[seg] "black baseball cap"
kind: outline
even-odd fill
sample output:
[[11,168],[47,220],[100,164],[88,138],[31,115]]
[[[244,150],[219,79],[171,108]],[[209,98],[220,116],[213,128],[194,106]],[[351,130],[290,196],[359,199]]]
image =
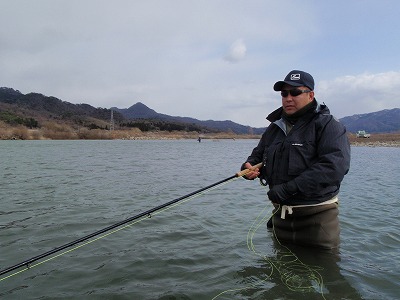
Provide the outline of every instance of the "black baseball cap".
[[292,70],[292,71],[288,73],[288,74],[283,81],[279,81],[275,83],[273,89],[276,91],[281,91],[284,84],[288,84],[288,85],[296,87],[305,86],[309,88],[310,90],[314,90],[314,80],[312,76],[308,73],[303,71],[297,70]]

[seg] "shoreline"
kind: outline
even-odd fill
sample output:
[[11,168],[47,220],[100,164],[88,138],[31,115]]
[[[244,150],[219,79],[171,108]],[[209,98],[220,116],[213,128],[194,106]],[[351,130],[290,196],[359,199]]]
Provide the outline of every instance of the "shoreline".
[[368,147],[400,147],[400,133],[384,133],[380,134],[371,134],[371,138],[357,138],[355,134],[348,134],[349,139],[350,143],[353,146]]
[[[77,131],[61,130],[60,129],[51,131],[47,130],[29,129],[18,127],[12,130],[0,128],[0,140],[174,140],[185,139],[197,141],[200,137],[202,141],[211,140],[215,141],[220,140],[239,140],[252,139],[259,140],[262,135],[244,134],[236,134],[231,132],[219,133],[200,133],[196,132],[166,131],[151,131],[143,132],[137,129],[127,130],[118,130],[110,131],[94,129],[95,130],[81,129]],[[373,134],[368,138],[358,138],[352,133],[347,133],[351,146],[362,147],[400,147],[400,133],[387,133]]]
[[376,142],[350,142],[351,146],[360,147],[400,147],[400,141],[386,142],[374,141]]

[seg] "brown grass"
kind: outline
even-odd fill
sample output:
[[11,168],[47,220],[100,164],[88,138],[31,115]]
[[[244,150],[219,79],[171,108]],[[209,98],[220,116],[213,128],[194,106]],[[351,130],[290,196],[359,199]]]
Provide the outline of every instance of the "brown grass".
[[[231,133],[223,133],[203,134],[195,132],[183,132],[179,131],[171,132],[158,131],[148,132],[143,132],[137,128],[121,130],[113,130],[113,131],[97,129],[90,129],[83,127],[78,127],[75,125],[62,124],[52,121],[46,121],[41,124],[41,128],[37,129],[28,129],[22,126],[13,127],[5,123],[0,121],[0,140],[16,139],[25,140],[36,140],[45,139],[60,140],[83,139],[148,139],[196,139],[200,136],[203,140],[236,139],[259,139],[261,135],[238,135]],[[361,146],[391,146],[400,147],[400,132],[395,133],[371,134],[371,138],[357,138],[355,134],[349,133],[349,139],[352,145]]]

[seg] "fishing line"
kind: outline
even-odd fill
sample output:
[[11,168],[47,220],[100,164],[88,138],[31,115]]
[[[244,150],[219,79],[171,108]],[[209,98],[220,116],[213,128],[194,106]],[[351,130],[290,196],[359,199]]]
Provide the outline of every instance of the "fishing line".
[[[246,237],[247,245],[248,249],[252,252],[256,253],[257,255],[262,256],[261,253],[259,255],[255,250],[255,248],[253,242],[253,238],[256,232],[261,225],[266,223],[270,216],[268,215],[270,214],[265,214],[265,211],[269,208],[269,205],[268,205],[264,207],[264,208],[258,215],[253,222],[248,231],[247,238]],[[251,283],[247,286],[242,288],[230,289],[223,291],[211,299],[214,300],[218,298],[223,295],[233,292],[238,292],[247,290],[253,288],[257,288],[272,276],[272,272],[271,270],[271,274],[267,275],[267,278],[262,281],[259,281],[255,283]],[[264,213],[265,215],[259,220],[260,218]]]
[[283,250],[279,249],[276,258],[272,258],[265,255],[257,250],[253,241],[253,239],[259,228],[267,223],[269,219],[273,217],[279,211],[279,207],[274,209],[272,214],[265,211],[271,206],[267,205],[257,216],[249,228],[246,240],[248,249],[256,255],[262,258],[269,265],[271,270],[269,274],[265,274],[266,278],[255,283],[250,283],[247,287],[225,290],[217,295],[212,299],[215,299],[227,293],[243,291],[253,288],[262,288],[262,285],[272,278],[274,272],[277,272],[281,281],[289,290],[297,292],[308,292],[317,290],[323,299],[326,299],[323,290],[323,279],[321,275],[318,271],[322,269],[322,267],[313,267],[304,263],[287,247],[280,242],[273,226],[273,234],[275,239]]
[[[40,255],[36,256],[17,264],[4,269],[0,271],[0,276],[25,266],[26,268],[22,269],[0,279],[2,281],[16,275],[66,254],[76,250],[84,246],[92,243],[119,231],[131,226],[160,213],[197,197],[220,186],[243,176],[248,173],[251,169],[245,169],[232,176],[188,194],[141,213],[125,220],[109,226],[93,233],[76,240],[53,249]],[[40,260],[68,248],[71,248],[44,260]],[[253,167],[253,169],[261,167],[261,163]],[[96,236],[99,236],[93,240],[92,238]]]

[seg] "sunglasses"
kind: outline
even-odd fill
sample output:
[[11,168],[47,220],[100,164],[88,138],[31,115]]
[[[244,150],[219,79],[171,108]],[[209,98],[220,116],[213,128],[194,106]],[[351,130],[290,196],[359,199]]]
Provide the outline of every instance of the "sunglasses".
[[297,96],[298,96],[303,93],[308,93],[312,91],[310,90],[293,89],[289,90],[282,90],[281,92],[281,96],[285,98],[286,97],[290,94],[290,95],[294,97]]

